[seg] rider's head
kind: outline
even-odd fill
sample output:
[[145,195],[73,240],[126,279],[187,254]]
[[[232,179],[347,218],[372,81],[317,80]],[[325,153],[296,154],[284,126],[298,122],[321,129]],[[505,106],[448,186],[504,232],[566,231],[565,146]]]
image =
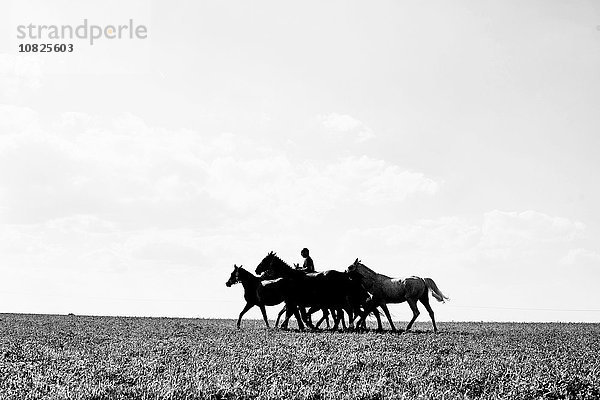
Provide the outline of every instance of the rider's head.
[[301,256],[305,258],[309,256],[309,250],[307,248],[303,248],[301,251]]

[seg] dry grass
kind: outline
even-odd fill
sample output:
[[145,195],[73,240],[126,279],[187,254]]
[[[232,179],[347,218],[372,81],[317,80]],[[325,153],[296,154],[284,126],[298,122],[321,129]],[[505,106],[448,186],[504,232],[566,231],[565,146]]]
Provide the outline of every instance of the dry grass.
[[299,332],[267,331],[259,321],[243,321],[243,330],[236,330],[232,320],[167,319],[23,315],[2,314],[0,320],[0,399],[145,399],[263,398],[340,399],[404,398],[575,398],[600,399],[600,324],[509,324],[487,323],[440,323],[441,334],[433,335],[429,323],[416,324],[417,332],[406,334]]

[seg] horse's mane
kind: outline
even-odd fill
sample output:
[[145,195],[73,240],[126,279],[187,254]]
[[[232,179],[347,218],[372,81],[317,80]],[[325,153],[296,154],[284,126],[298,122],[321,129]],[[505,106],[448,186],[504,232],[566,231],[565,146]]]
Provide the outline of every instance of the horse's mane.
[[290,265],[279,257],[275,252],[271,252],[269,255],[273,257],[288,268],[291,269],[293,269]]
[[237,267],[238,269],[243,271],[245,273],[251,276],[256,277],[253,273],[247,270],[241,266]]
[[376,272],[365,265],[361,262],[359,260],[359,265],[360,265],[370,272],[371,273],[375,275],[378,275],[389,279],[393,279],[392,278],[386,275],[379,273]]

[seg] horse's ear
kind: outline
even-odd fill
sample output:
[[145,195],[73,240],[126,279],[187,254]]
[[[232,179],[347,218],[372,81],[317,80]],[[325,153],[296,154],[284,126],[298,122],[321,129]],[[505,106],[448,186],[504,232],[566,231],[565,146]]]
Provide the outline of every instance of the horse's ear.
[[355,264],[359,262],[358,258],[357,257],[354,263],[355,263]]
[[235,263],[234,265],[234,270],[237,269],[238,269],[238,267]]

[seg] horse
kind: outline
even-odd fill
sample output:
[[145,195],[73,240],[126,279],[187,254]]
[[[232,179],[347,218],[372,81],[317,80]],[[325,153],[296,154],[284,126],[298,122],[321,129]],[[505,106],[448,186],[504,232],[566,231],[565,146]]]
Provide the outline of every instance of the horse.
[[424,305],[428,312],[432,321],[434,332],[438,332],[434,317],[434,313],[429,303],[428,293],[431,291],[434,298],[441,302],[449,299],[439,289],[433,280],[429,278],[422,278],[414,276],[405,279],[395,278],[391,278],[385,275],[377,273],[364,265],[360,260],[356,259],[354,263],[348,267],[347,272],[352,275],[359,274],[362,279],[362,285],[372,296],[371,300],[368,305],[366,312],[359,322],[359,324],[363,321],[369,310],[375,307],[380,306],[383,310],[390,324],[392,331],[396,330],[387,307],[387,303],[401,303],[405,301],[408,303],[413,313],[413,317],[406,327],[406,331],[409,330],[420,313],[417,307],[417,301],[419,301]]
[[[345,309],[350,318],[350,328],[353,328],[353,310],[358,308],[360,284],[351,280],[347,273],[332,270],[308,274],[294,269],[278,257],[274,252],[270,252],[257,267],[255,272],[259,274],[271,271],[274,276],[283,278],[287,289],[284,294],[287,310],[287,314],[282,326],[286,327],[292,311],[298,312],[297,307],[310,307],[315,306],[321,309]],[[337,330],[339,323],[339,317],[335,322],[333,329]]]
[[[328,329],[330,328],[329,318],[330,312],[326,309],[322,309],[323,315],[321,319],[317,323],[314,328],[318,329],[321,324],[325,321]],[[318,308],[312,307],[307,313],[305,322],[310,326],[312,326],[312,321],[310,320],[311,314],[318,310]],[[276,320],[275,327],[278,327],[282,315],[287,311],[287,307],[285,305],[279,312]],[[294,263],[294,269],[299,271],[299,263]],[[262,276],[268,275],[267,273],[263,273]],[[335,319],[335,314],[333,316]],[[268,271],[271,272],[273,271]]]
[[230,276],[229,280],[225,283],[228,288],[237,283],[241,283],[244,288],[244,296],[246,304],[239,315],[236,328],[240,329],[242,316],[255,305],[259,307],[263,316],[267,328],[270,328],[266,312],[265,306],[272,306],[280,304],[284,301],[284,297],[282,293],[282,279],[268,280],[262,280],[240,266],[234,265],[234,269]]
[[[322,309],[323,315],[322,317],[315,326],[316,330],[325,321],[328,329],[330,328],[329,317],[330,313],[335,324],[336,318],[341,321],[343,329],[345,330],[346,326],[342,309],[333,310]],[[361,304],[366,304],[366,302],[371,296],[361,285],[360,296]],[[376,307],[372,311],[376,318],[378,325],[378,332],[383,330],[379,312]],[[317,311],[318,307],[312,307],[307,313],[307,318],[309,323],[311,314]],[[281,316],[286,310],[285,305],[280,312],[277,319],[276,326],[278,325]],[[366,321],[362,321],[364,322],[356,328],[366,329]],[[356,309],[354,315],[358,318],[361,310]],[[294,269],[299,270],[299,264],[294,262]],[[274,276],[276,276],[276,272],[272,271],[267,271]]]

